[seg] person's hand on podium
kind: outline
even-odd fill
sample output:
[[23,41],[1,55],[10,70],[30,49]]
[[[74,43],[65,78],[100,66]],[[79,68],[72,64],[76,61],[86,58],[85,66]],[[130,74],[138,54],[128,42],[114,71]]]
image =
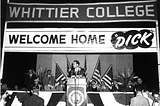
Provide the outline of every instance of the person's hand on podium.
[[71,78],[75,78],[75,75],[72,75]]
[[85,78],[85,76],[81,75],[76,75],[78,76],[72,75],[71,78]]

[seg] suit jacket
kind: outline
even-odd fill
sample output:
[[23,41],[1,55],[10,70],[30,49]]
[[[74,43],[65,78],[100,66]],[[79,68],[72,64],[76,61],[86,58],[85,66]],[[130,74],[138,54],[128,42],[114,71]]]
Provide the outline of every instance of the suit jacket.
[[73,70],[69,71],[69,76],[67,77],[71,77],[72,75],[76,75],[74,76],[79,75],[83,75],[81,76],[86,77],[86,73],[84,69],[80,67],[78,71],[79,72],[75,72],[75,70]]
[[44,106],[44,100],[40,97],[34,94],[32,96],[24,101],[22,106]]
[[[43,84],[44,86],[49,84],[49,82],[49,78],[46,74],[43,79]],[[55,82],[55,80],[54,76],[51,76],[50,78],[51,84],[49,85],[52,85],[53,86]]]
[[58,85],[56,88],[56,90],[60,91],[64,91],[64,85],[60,86],[62,85]]
[[28,74],[27,74],[25,78],[26,89],[27,88],[29,90],[31,90],[33,85],[34,85],[34,81],[37,77],[34,73],[31,78]]
[[26,99],[30,98],[30,94],[26,92],[27,93],[17,93],[17,97],[19,101],[19,102],[23,103]]

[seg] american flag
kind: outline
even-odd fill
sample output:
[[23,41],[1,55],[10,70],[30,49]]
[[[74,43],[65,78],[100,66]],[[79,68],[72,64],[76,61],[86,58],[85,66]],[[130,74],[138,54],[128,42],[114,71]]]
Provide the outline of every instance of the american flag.
[[95,80],[99,85],[101,82],[101,75],[100,70],[101,72],[100,67],[100,59],[98,58],[94,71],[92,76],[92,80]]
[[63,83],[64,84],[66,80],[66,76],[65,75],[62,71],[59,65],[56,63],[56,68],[55,77],[56,83],[55,81],[55,86],[58,86],[61,80]]
[[106,86],[110,89],[112,89],[112,85],[113,77],[112,64],[111,64],[106,71],[102,77],[102,80]]

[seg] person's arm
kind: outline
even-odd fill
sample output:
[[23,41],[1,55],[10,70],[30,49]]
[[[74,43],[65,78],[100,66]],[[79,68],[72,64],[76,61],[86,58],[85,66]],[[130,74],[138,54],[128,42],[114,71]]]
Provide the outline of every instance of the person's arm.
[[55,79],[53,75],[51,78],[52,82],[51,80],[53,87],[55,84]]
[[42,82],[45,87],[46,84],[46,77],[45,75]]

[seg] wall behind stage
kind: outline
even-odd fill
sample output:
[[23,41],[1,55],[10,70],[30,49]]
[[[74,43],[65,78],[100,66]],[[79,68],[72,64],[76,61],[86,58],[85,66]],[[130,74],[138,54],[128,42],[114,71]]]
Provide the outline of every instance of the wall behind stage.
[[[91,78],[97,62],[98,58],[100,58],[101,72],[101,76],[105,73],[108,67],[112,64],[113,64],[113,74],[116,75],[117,73],[117,71],[123,71],[128,69],[129,67],[131,72],[133,69],[133,59],[132,54],[86,54],[87,68],[88,78]],[[46,69],[50,69],[52,70],[52,74],[55,75],[55,62],[58,63],[58,64],[66,76],[67,74],[67,58],[65,57],[68,57],[70,64],[75,60],[78,60],[80,62],[80,66],[83,68],[84,68],[85,56],[84,54],[50,54],[37,54],[37,63],[36,70],[39,70],[41,68],[43,72]]]

